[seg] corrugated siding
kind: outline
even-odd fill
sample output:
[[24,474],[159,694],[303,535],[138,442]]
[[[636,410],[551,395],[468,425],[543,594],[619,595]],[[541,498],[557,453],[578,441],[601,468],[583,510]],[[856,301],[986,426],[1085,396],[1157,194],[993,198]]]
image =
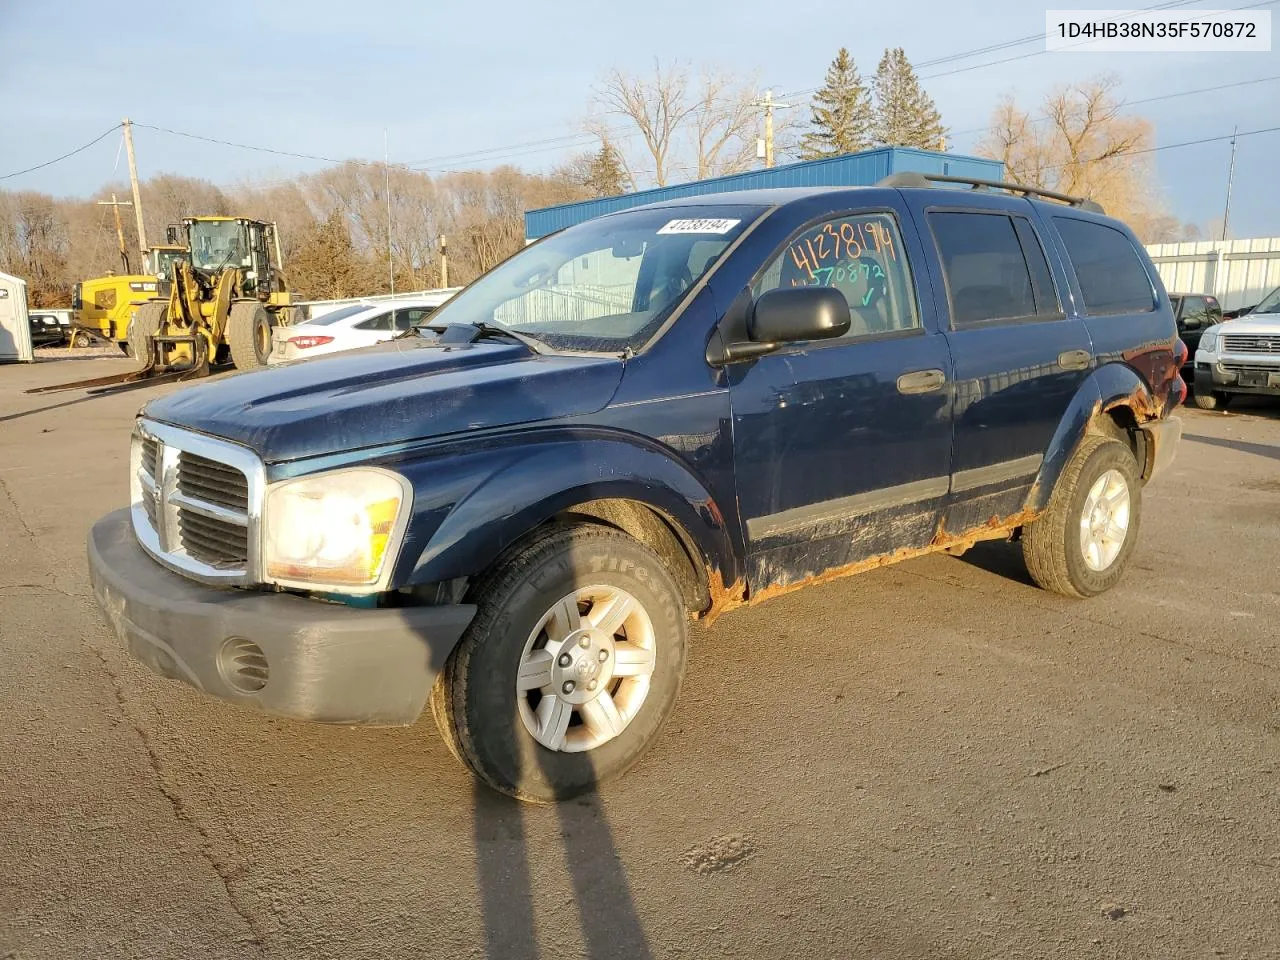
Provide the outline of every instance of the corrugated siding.
[[1226,242],[1203,241],[1147,245],[1146,249],[1154,262],[1167,290],[1172,293],[1199,293],[1215,295],[1225,311],[1254,304],[1280,284],[1280,237],[1230,240]]
[[740,190],[792,187],[840,186],[870,186],[892,173],[907,171],[964,176],[986,179],[999,179],[1004,171],[1001,162],[981,158],[904,148],[883,148],[817,161],[803,162],[689,183],[651,189],[621,196],[578,202],[527,212],[525,216],[527,239],[534,239],[598,216],[655,202]]

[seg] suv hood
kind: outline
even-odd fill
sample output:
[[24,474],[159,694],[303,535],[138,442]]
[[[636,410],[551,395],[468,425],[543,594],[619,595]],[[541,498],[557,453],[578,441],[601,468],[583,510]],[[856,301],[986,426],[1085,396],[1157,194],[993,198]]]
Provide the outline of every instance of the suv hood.
[[361,350],[219,378],[152,401],[142,410],[146,417],[247,445],[267,462],[280,462],[387,444],[403,443],[473,430],[590,414],[606,406],[621,379],[623,361],[610,357],[533,355],[524,345],[490,341],[442,346],[432,341],[397,340]]
[[1263,334],[1267,335],[1280,334],[1280,314],[1270,313],[1266,314],[1249,314],[1239,318],[1222,321],[1218,326],[1218,334]]

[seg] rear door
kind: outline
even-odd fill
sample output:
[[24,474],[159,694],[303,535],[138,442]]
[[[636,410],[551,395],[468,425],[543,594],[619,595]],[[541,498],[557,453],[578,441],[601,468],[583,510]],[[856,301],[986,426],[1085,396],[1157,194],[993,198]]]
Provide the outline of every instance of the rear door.
[[748,539],[748,578],[753,591],[791,583],[901,548],[923,547],[932,540],[947,492],[950,457],[949,355],[930,303],[916,297],[919,240],[899,204],[844,212],[812,222],[792,234],[754,279],[752,297],[782,287],[817,285],[839,288],[849,303],[853,323],[847,335],[835,340],[795,344],[730,369],[734,452],[740,511]]
[[1134,237],[1113,223],[1094,219],[1089,215],[1065,208],[1051,219],[1061,241],[1078,290],[1076,299],[1094,347],[1098,364],[1122,363],[1137,371],[1157,396],[1166,397],[1176,374],[1174,347],[1176,327],[1171,311],[1164,306],[1163,289],[1157,274]]
[[1030,202],[1003,198],[966,197],[964,207],[929,207],[927,193],[916,194],[916,215],[931,239],[931,265],[940,282],[933,284],[940,315],[946,318],[946,337],[955,366],[953,472],[945,522],[948,531],[958,532],[1020,512],[1055,430],[1093,365],[1092,346],[1083,321],[1064,312],[1066,277],[1047,257],[1044,231]]

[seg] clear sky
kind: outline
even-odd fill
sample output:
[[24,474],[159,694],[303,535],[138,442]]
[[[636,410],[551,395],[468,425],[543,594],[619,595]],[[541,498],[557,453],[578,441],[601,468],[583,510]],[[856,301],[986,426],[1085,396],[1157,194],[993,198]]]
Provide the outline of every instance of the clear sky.
[[[511,163],[544,170],[587,144],[586,138],[536,147],[514,145],[580,134],[594,80],[611,67],[644,71],[656,56],[755,74],[778,94],[817,87],[838,46],[848,46],[864,75],[872,73],[884,47],[902,45],[914,64],[1043,32],[1045,6],[1020,0],[898,0],[891,2],[646,0],[642,5],[590,0],[455,2],[416,0],[236,0],[112,3],[102,0],[0,0],[0,176],[39,163],[79,146],[127,115],[141,123],[306,154],[382,159],[385,127],[392,160],[438,170]],[[1045,54],[931,78],[932,74],[1044,49],[1039,42],[920,71],[960,152],[971,150],[999,95],[1010,91],[1029,106],[1055,84],[1115,72],[1129,101],[1280,74],[1280,54]],[[1159,146],[1280,125],[1280,79],[1134,106],[1155,123]],[[136,137],[140,174],[173,172],[220,182],[265,181],[323,167],[322,163],[215,145],[139,128]],[[1223,213],[1230,146],[1223,141],[1156,153],[1159,182],[1171,213],[1203,227]],[[1280,132],[1240,140],[1231,228],[1233,236],[1280,236],[1280,196],[1275,175]],[[119,138],[115,135],[65,162],[0,183],[0,187],[84,196],[112,177]],[[1195,5],[1213,9],[1241,7],[1257,0],[1208,0]],[[1054,7],[1104,6],[1060,1]]]

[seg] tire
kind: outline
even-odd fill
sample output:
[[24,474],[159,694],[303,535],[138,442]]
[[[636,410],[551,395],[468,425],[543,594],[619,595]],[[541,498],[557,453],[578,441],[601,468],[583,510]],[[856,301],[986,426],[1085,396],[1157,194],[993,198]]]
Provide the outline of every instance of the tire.
[[1205,410],[1225,410],[1230,400],[1230,395],[1221,391],[1214,391],[1210,392],[1196,392],[1194,396],[1194,402],[1197,408]]
[[250,370],[265,367],[271,351],[273,319],[271,313],[262,304],[255,302],[238,302],[231,305],[225,336],[230,348],[231,360],[238,370]]
[[[432,713],[451,752],[492,788],[523,800],[547,802],[573,797],[629,770],[650,746],[675,705],[686,665],[686,613],[679,588],[656,554],[626,534],[608,527],[585,524],[552,526],[501,561],[470,591],[479,611],[438,678],[431,697]],[[606,635],[610,625],[588,635],[563,626],[572,615],[560,613],[576,591],[583,628],[590,627],[593,614],[609,609],[610,597],[635,601],[624,624]],[[551,706],[546,718],[571,710],[561,749],[551,749],[538,739],[533,726],[542,726],[541,735],[555,738],[552,723],[541,724],[543,706]],[[523,666],[549,681],[538,690],[536,676],[523,693],[516,690]],[[591,700],[575,707],[563,696],[572,678],[579,684],[572,696]],[[613,676],[612,663],[625,663],[628,676]],[[619,733],[599,721],[603,714],[622,727]],[[537,671],[529,669],[536,657],[543,657]],[[599,682],[600,694],[583,689]],[[585,592],[604,599],[581,599]]]
[[164,326],[168,308],[168,301],[148,301],[139,307],[128,326],[127,337],[129,355],[138,360],[145,366],[151,355],[150,341]]
[[73,335],[71,345],[76,348],[86,348],[91,346],[93,342],[91,337],[86,333],[82,331],[76,331]]
[[[1066,596],[1081,598],[1097,595],[1113,587],[1122,575],[1138,538],[1141,514],[1141,488],[1136,461],[1128,446],[1109,437],[1087,436],[1060,475],[1045,512],[1025,528],[1022,537],[1024,561],[1033,580],[1044,589]],[[1098,513],[1090,510],[1091,518],[1102,527],[1097,517],[1111,515],[1116,527],[1123,526],[1124,534],[1114,555],[1099,551],[1091,530],[1087,532],[1084,525],[1086,506],[1106,477],[1102,498],[1112,497]],[[1116,503],[1123,497],[1116,483],[1123,481],[1126,508],[1122,511]],[[1103,541],[1101,550],[1108,551],[1115,537]],[[1086,535],[1096,549],[1087,556]]]

